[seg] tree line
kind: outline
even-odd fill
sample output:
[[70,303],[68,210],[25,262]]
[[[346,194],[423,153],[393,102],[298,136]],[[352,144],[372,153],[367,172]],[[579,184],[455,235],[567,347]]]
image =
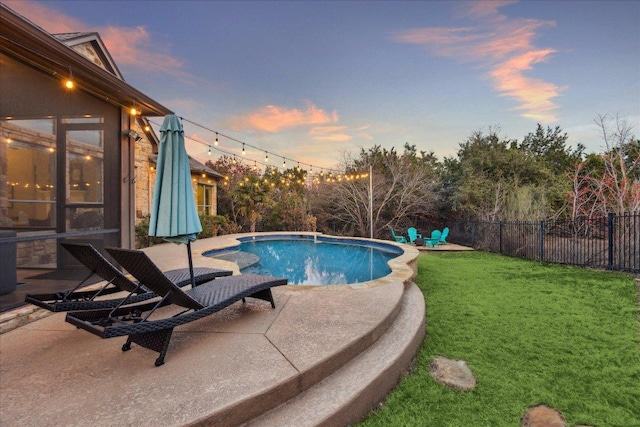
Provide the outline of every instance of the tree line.
[[[257,231],[319,231],[332,234],[381,238],[389,238],[389,228],[403,229],[416,224],[443,226],[458,220],[494,221],[533,220],[602,216],[608,213],[640,213],[640,142],[624,118],[601,115],[595,121],[603,140],[603,152],[586,154],[583,144],[573,148],[567,144],[568,136],[560,127],[544,127],[540,124],[520,141],[501,137],[499,128],[473,132],[459,147],[456,156],[439,160],[433,152],[417,151],[416,146],[405,142],[401,152],[376,146],[362,150],[356,155],[346,155],[341,164],[344,176],[324,175],[309,179],[309,172],[296,167],[281,171],[276,168],[257,169],[226,156],[206,164],[226,177],[218,185],[217,202],[222,221],[237,225],[232,230]],[[346,180],[345,175],[366,177]]]

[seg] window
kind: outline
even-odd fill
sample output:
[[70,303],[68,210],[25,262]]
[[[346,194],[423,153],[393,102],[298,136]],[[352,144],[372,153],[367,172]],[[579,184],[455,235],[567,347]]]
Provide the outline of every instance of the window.
[[67,135],[67,196],[67,203],[103,203],[103,130],[68,130]]
[[56,177],[56,156],[55,119],[36,119],[34,120],[5,120],[0,123],[2,130],[5,153],[2,166],[6,169],[6,181],[0,184],[0,193],[6,192],[7,198],[6,211],[2,212],[0,220],[3,226],[19,230],[34,229],[55,229]]
[[211,215],[213,211],[213,186],[199,183],[197,185],[197,208],[199,213],[203,213],[206,215]]

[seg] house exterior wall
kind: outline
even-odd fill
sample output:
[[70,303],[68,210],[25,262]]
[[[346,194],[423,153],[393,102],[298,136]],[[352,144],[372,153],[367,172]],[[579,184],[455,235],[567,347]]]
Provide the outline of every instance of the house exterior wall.
[[[81,41],[90,41],[93,51],[80,48],[74,51],[68,37],[53,36],[4,5],[0,5],[0,205],[0,248],[2,264],[0,278],[0,312],[24,303],[24,293],[54,292],[60,289],[60,279],[70,278],[68,268],[79,269],[79,262],[58,245],[63,239],[90,243],[100,250],[105,246],[135,247],[136,188],[134,176],[136,172],[135,142],[126,135],[139,119],[128,115],[129,107],[136,106],[146,118],[163,116],[172,112],[125,82],[96,33],[86,34]],[[76,87],[70,90],[63,87],[63,78],[70,76],[72,70]],[[40,277],[31,269],[44,269],[56,278]],[[30,311],[21,310],[18,318],[35,318]],[[0,319],[0,331],[4,331],[4,317]],[[102,64],[95,61],[95,54],[103,59]],[[16,293],[17,282],[23,283]]]
[[137,123],[135,130],[143,138],[139,141],[135,142],[135,199],[135,218],[137,223],[150,213],[150,208],[153,196],[153,189],[155,177],[155,172],[152,168],[153,164],[149,161],[150,156],[154,154],[153,145],[146,136],[142,128]]
[[[143,138],[139,141],[135,142],[135,174],[136,206],[135,211],[136,223],[142,220],[150,214],[150,210],[153,199],[153,192],[156,176],[155,165],[149,158],[155,154],[154,147],[140,125],[136,124],[135,132]],[[197,190],[198,184],[210,185],[212,202],[210,210],[210,215],[217,215],[217,180],[213,176],[196,172],[192,171],[191,176],[194,195],[197,201]]]
[[[79,233],[77,238],[82,239],[82,234],[91,235],[88,239],[99,246],[120,244],[121,214],[119,209],[121,196],[120,175],[122,133],[121,109],[81,91],[67,91],[60,81],[0,52],[0,94],[0,125],[3,137],[0,150],[0,162],[3,178],[0,182],[0,229],[17,231],[17,238],[28,239],[18,243],[18,267],[61,267],[71,260],[57,248],[58,239],[70,232]],[[73,159],[91,156],[100,166],[100,176],[91,178],[102,188],[86,187],[85,193],[91,196],[87,201],[70,184],[73,177]],[[33,177],[19,185],[43,185],[41,175],[49,173],[49,190],[40,190],[27,197],[16,197],[8,183],[11,173]],[[9,164],[10,150],[18,154],[25,151],[24,146],[52,158],[39,172],[35,169],[39,160],[32,160],[29,164],[33,171],[20,170],[21,164]],[[19,126],[20,121],[48,121],[52,131],[42,133]],[[78,143],[77,136],[86,133],[100,136],[100,146]],[[89,212],[100,221],[85,226],[77,219],[84,212]],[[13,205],[20,203],[26,208],[18,216]],[[10,146],[8,135],[21,145]],[[17,203],[15,199],[26,199]],[[90,171],[85,168],[85,175]]]

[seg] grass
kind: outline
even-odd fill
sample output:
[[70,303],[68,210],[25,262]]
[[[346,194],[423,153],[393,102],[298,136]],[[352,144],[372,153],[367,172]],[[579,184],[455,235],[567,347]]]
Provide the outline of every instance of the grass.
[[[634,278],[629,275],[547,264],[479,252],[448,252],[422,254],[418,261],[419,271],[416,282],[424,292],[427,309],[427,336],[418,355],[415,371],[405,378],[383,405],[358,426],[475,426],[520,426],[520,419],[527,407],[538,404],[546,404],[562,412],[569,425],[640,427],[640,343],[637,288]],[[428,371],[429,362],[437,355],[466,361],[477,380],[477,387],[471,392],[454,391],[434,381]]]

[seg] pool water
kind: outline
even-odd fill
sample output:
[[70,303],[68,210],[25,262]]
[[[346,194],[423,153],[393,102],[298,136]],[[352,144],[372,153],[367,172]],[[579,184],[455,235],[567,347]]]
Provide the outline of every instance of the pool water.
[[241,273],[261,274],[288,278],[289,284],[308,285],[330,285],[353,284],[377,279],[388,275],[391,271],[387,262],[400,254],[397,250],[362,245],[339,243],[320,240],[304,239],[286,239],[282,240],[254,240],[244,242],[239,246],[240,252],[233,254],[224,254],[219,257],[239,263]]

